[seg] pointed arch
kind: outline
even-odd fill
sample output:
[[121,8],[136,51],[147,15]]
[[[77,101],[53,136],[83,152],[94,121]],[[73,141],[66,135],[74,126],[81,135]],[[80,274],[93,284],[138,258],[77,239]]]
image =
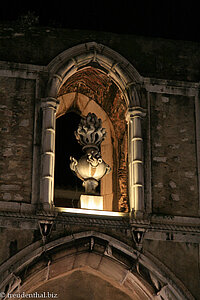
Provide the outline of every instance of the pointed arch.
[[185,300],[194,299],[190,293],[182,283],[157,259],[148,253],[144,253],[139,252],[123,242],[103,233],[95,231],[85,231],[62,237],[43,245],[38,241],[25,248],[7,261],[1,266],[0,277],[0,290],[4,292],[7,285],[11,294],[20,285],[20,292],[31,293],[49,282],[52,286],[54,280],[68,276],[74,272],[79,271],[98,277],[116,287],[120,287],[119,289],[132,299],[151,299],[158,295],[158,299],[180,299]]

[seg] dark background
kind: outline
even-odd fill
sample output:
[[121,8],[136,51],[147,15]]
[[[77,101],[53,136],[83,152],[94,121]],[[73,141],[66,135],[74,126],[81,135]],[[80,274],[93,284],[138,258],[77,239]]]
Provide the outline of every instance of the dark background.
[[42,0],[40,2],[34,1],[6,1],[1,1],[0,17],[0,21],[12,22],[18,20],[22,16],[30,12],[39,17],[39,25],[58,27],[72,29],[87,29],[99,31],[108,31],[118,33],[123,33],[141,35],[152,37],[161,37],[165,38],[187,40],[200,42],[200,36],[199,32],[200,24],[200,10],[198,6],[199,1],[187,0],[186,1],[168,0],[163,1],[143,0],[134,1],[128,0],[107,0],[79,1],[75,0],[67,1],[52,0],[47,2]]

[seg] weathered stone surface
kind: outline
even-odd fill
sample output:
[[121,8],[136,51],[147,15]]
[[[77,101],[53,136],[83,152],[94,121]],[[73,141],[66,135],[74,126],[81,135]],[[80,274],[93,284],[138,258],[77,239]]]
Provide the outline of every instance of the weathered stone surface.
[[162,102],[164,103],[168,103],[169,101],[169,97],[162,96],[161,99]]
[[[166,95],[164,102],[162,94],[151,94],[151,125],[152,147],[152,181],[153,203],[153,212],[157,213],[175,215],[194,216],[198,216],[198,198],[197,175],[196,147],[195,140],[194,98],[180,96]],[[167,97],[170,101],[165,101]],[[165,112],[165,118],[162,117]]]
[[3,196],[3,200],[7,200],[7,201],[11,200],[11,194],[9,193],[4,193]]
[[179,243],[171,241],[155,241],[145,240],[144,245],[145,249],[159,259],[184,283],[192,293],[196,300],[198,299],[200,294],[200,287],[199,283],[200,279],[200,276],[198,268],[198,253],[199,249],[198,248],[198,244],[183,243]]
[[[5,261],[11,256],[14,254],[12,249],[14,244],[15,244],[15,251],[17,252],[21,250],[33,242],[34,238],[34,235],[32,230],[28,230],[14,229],[1,228],[0,231],[0,239],[1,243],[0,252],[0,264]],[[16,223],[16,228],[17,226],[17,221]]]
[[167,157],[153,157],[153,161],[160,162],[166,163],[165,162],[167,161]]
[[169,184],[169,186],[173,189],[175,189],[177,186],[175,182],[174,181],[170,181]]
[[0,138],[1,141],[0,146],[0,162],[1,166],[0,179],[0,200],[13,201],[21,201],[30,202],[31,186],[32,158],[33,132],[34,99],[35,85],[34,81],[15,78],[10,78],[2,77],[0,80]]
[[178,194],[171,194],[171,199],[174,201],[180,201],[180,198]]

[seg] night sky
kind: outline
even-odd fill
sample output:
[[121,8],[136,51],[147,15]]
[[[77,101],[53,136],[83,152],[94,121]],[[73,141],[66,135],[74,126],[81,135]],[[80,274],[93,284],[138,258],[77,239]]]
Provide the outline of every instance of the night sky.
[[200,42],[200,35],[199,31],[200,25],[200,12],[198,6],[198,1],[190,0],[191,1],[163,0],[158,1],[154,0],[140,0],[136,1],[132,0],[120,0],[116,1],[110,0],[76,1],[72,0],[58,1],[45,1],[41,0],[40,2],[27,0],[19,1],[16,0],[12,2],[8,1],[1,1],[0,18],[1,21],[16,21],[23,15],[30,11],[39,17],[39,25],[49,26],[73,29],[87,29],[99,31],[106,31],[118,33],[124,33],[148,36],[151,37],[160,37],[174,39],[190,40]]

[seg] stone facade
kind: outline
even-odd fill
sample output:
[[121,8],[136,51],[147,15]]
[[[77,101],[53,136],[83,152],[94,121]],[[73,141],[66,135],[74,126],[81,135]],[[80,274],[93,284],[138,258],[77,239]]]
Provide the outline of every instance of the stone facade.
[[197,164],[195,126],[195,102],[194,97],[190,97],[175,95],[170,95],[152,94],[151,99],[151,113],[152,153],[152,186],[153,208],[153,212],[173,215],[192,216],[198,216],[199,203],[198,202]]
[[0,183],[0,192],[2,200],[9,201],[25,202],[30,203],[31,193],[32,163],[33,133],[34,111],[34,102],[35,82],[32,80],[27,80],[19,78],[0,77],[1,95],[1,131],[0,135],[1,143],[1,169],[4,170],[1,174]]
[[[18,26],[13,27],[2,24],[0,28],[1,35],[0,54],[0,128],[0,236],[1,240],[0,257],[0,293],[5,293],[30,292],[52,291],[59,294],[59,299],[68,292],[68,299],[79,299],[80,294],[85,295],[90,292],[91,299],[102,299],[101,290],[105,290],[104,299],[186,299],[199,299],[200,221],[199,175],[200,169],[200,144],[199,67],[200,63],[199,44],[179,41],[146,38],[137,36],[35,27],[23,29]],[[53,179],[56,118],[70,110],[76,111],[84,116],[91,110],[104,119],[104,124],[109,128],[108,141],[104,146],[103,153],[113,168],[112,177],[102,183],[104,196],[109,195],[110,206],[108,210],[98,212],[75,209],[58,209],[53,206]],[[81,281],[79,293],[76,293],[78,281]]]

